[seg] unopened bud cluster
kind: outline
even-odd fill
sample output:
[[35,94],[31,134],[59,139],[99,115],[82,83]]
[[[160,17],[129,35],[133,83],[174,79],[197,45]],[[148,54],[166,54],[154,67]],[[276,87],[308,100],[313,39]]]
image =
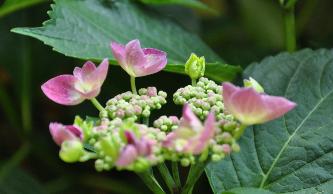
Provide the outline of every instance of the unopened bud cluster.
[[156,120],[155,120],[153,124],[155,128],[158,128],[162,130],[162,131],[169,132],[178,128],[179,126],[180,121],[179,121],[178,117],[174,116],[166,116],[164,115],[162,116]]
[[143,88],[139,90],[139,94],[134,94],[129,91],[118,95],[111,99],[107,103],[106,110],[107,110],[110,118],[112,119],[116,118],[136,120],[141,117],[149,117],[152,110],[156,109],[160,109],[166,103],[166,99],[167,95],[165,92],[161,91],[158,92],[155,87],[149,87],[147,88]]
[[180,105],[189,104],[196,115],[202,120],[207,117],[208,113],[212,110],[215,114],[217,119],[220,120],[227,117],[223,112],[224,110],[224,106],[222,98],[222,87],[216,84],[215,82],[203,77],[198,80],[196,86],[189,85],[183,88],[178,89],[174,94],[173,97],[175,104]]

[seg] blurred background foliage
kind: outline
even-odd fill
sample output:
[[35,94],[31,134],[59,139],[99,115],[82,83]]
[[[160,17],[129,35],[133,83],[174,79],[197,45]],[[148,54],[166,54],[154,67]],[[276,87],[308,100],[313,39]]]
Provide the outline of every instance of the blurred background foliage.
[[[30,194],[48,193],[53,194],[64,194],[143,193],[148,193],[147,189],[133,173],[115,171],[96,174],[92,163],[88,163],[72,165],[62,162],[58,157],[58,148],[52,141],[48,131],[48,122],[53,121],[60,121],[64,123],[71,123],[76,113],[82,116],[98,114],[89,103],[84,103],[79,106],[71,107],[64,107],[51,102],[41,92],[40,85],[48,79],[56,75],[71,72],[74,66],[80,66],[83,61],[67,57],[54,51],[49,47],[36,40],[11,33],[10,29],[19,26],[38,26],[49,17],[46,13],[49,9],[51,1],[43,0],[0,0],[0,120],[0,144],[1,148],[0,161],[0,194],[17,194],[21,193]],[[175,20],[189,31],[196,33],[228,63],[234,65],[239,65],[244,68],[253,61],[257,61],[268,55],[272,55],[285,50],[283,22],[283,12],[278,0],[202,0],[202,3],[186,1],[191,4],[175,2],[175,5],[160,4],[157,0],[151,7]],[[332,48],[333,42],[333,26],[331,22],[333,1],[327,0],[299,0],[296,7],[296,16],[298,48]],[[190,79],[181,75],[163,72],[152,76],[142,78],[138,80],[139,87],[154,85],[169,93],[169,104],[160,111],[155,112],[156,116],[164,113],[169,114],[180,111],[180,107],[173,105],[171,96],[176,89],[189,83]],[[129,90],[129,84],[127,76],[119,67],[112,66],[105,85],[99,98],[103,102],[118,93]],[[203,176],[196,189],[202,193],[211,193],[207,179]]]

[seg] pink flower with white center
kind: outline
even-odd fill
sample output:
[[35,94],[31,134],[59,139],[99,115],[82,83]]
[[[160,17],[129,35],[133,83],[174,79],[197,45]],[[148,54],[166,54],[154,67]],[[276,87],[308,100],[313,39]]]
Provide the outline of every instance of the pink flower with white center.
[[83,134],[81,129],[73,125],[64,125],[60,123],[52,122],[54,123],[50,123],[49,128],[51,135],[55,143],[60,146],[64,141],[77,140],[81,141],[83,138]]
[[116,165],[119,167],[125,167],[133,163],[139,157],[149,157],[152,153],[152,148],[154,144],[154,142],[142,136],[139,140],[132,131],[125,131],[125,136],[127,141],[127,145],[124,147],[120,153],[118,160],[116,161]]
[[254,88],[241,88],[234,85],[230,83],[223,83],[223,95],[224,105],[227,111],[231,114],[237,119],[244,125],[248,125],[259,124],[278,118],[285,114],[296,106],[296,103],[290,101],[283,97],[274,96],[270,96],[265,94],[256,92]]
[[166,66],[167,62],[167,54],[164,52],[157,49],[151,48],[141,48],[140,41],[138,40],[133,40],[125,45],[120,44],[115,42],[111,42],[111,49],[115,58],[118,62],[121,67],[132,77],[140,77],[156,73],[162,70]]
[[185,104],[183,110],[183,115],[180,124],[179,128],[168,134],[165,141],[163,142],[163,146],[167,148],[176,150],[177,152],[186,153],[191,153],[197,155],[201,153],[206,149],[208,145],[210,140],[214,137],[216,125],[214,113],[210,112],[203,126],[201,122],[192,111],[188,104]]
[[76,105],[87,99],[92,99],[96,97],[100,92],[101,87],[106,78],[108,69],[108,59],[104,59],[100,65],[96,68],[95,64],[89,61],[84,64],[82,68],[75,67],[73,75],[60,75],[49,80],[41,86],[43,93],[50,99],[57,103],[64,105]]

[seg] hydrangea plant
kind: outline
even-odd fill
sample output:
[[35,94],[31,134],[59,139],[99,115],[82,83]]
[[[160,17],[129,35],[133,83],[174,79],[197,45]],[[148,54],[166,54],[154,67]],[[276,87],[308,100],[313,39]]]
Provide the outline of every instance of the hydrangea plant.
[[[167,192],[155,178],[153,170],[159,170],[168,188],[170,193],[191,193],[194,185],[202,173],[206,164],[222,160],[232,152],[239,152],[241,148],[237,142],[248,126],[267,122],[280,117],[294,108],[296,104],[283,97],[272,96],[265,94],[262,86],[252,78],[244,81],[245,87],[238,87],[230,83],[217,83],[204,77],[205,71],[205,58],[192,54],[185,64],[185,71],[191,79],[192,83],[182,88],[175,88],[176,93],[172,94],[174,103],[183,107],[182,115],[162,115],[157,120],[149,122],[151,112],[159,109],[167,103],[167,93],[159,90],[153,86],[137,90],[134,78],[150,75],[160,71],[167,65],[167,53],[153,48],[141,48],[140,40],[133,40],[125,45],[115,42],[111,42],[111,49],[118,63],[130,75],[131,90],[110,98],[104,105],[98,102],[97,97],[106,78],[108,71],[108,60],[104,59],[97,68],[94,63],[87,61],[82,68],[76,67],[72,75],[61,75],[51,79],[42,85],[42,90],[47,97],[57,103],[64,105],[76,105],[89,99],[99,112],[95,119],[83,119],[77,116],[72,124],[66,125],[55,122],[50,123],[50,133],[56,144],[60,146],[59,156],[64,161],[70,163],[94,160],[96,171],[108,171],[113,169],[133,171],[138,174],[153,193],[160,194]],[[182,185],[178,172],[178,164],[184,167],[191,166],[186,183]],[[172,171],[167,167],[167,163],[171,164]]]

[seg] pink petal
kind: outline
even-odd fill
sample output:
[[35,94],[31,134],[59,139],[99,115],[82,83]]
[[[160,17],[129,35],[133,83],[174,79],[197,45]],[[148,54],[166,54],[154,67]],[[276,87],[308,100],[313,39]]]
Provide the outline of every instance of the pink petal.
[[135,147],[132,145],[127,145],[123,150],[120,155],[116,163],[117,166],[120,167],[125,167],[131,164],[135,161],[138,156],[138,154]]
[[174,141],[177,139],[177,134],[175,132],[171,132],[165,137],[167,138],[163,141],[162,145],[163,147],[172,148],[173,146]]
[[272,120],[280,117],[291,110],[296,107],[296,103],[293,102],[288,100],[288,99],[281,97],[271,96],[267,95],[263,95],[261,96],[268,111],[267,118],[266,116],[266,121]]
[[59,123],[50,123],[49,128],[51,135],[56,144],[60,146],[64,141],[69,140],[74,140],[79,138],[77,137],[82,137],[82,132],[77,128],[73,126],[66,126]]
[[81,81],[85,80],[85,77],[90,74],[94,71],[95,71],[96,67],[94,63],[90,61],[87,61],[83,66],[82,68],[78,67],[75,67],[74,71],[73,72],[74,77],[78,78]]
[[231,97],[231,95],[236,92],[240,90],[240,88],[233,85],[234,84],[229,83],[225,82],[227,83],[223,83],[223,100],[225,104],[229,105],[231,102],[230,103]]
[[[132,76],[137,77],[137,73],[141,74],[140,73],[140,71],[143,69],[146,62],[146,59],[143,51],[141,47],[140,42],[139,40],[132,40],[127,44],[125,48],[126,64],[125,71]],[[139,72],[135,72],[138,71],[139,69]]]
[[183,111],[181,123],[180,125],[183,127],[187,127],[194,130],[194,131],[198,132],[202,126],[201,122],[200,121],[192,111],[189,105],[187,104],[185,104],[183,108]]
[[148,48],[143,50],[145,55],[146,61],[143,68],[142,67],[138,68],[134,68],[136,69],[135,71],[138,77],[144,76],[156,73],[164,69],[167,63],[167,54],[164,52],[156,49],[150,48]]
[[124,69],[126,68],[126,60],[125,49],[125,45],[119,44],[115,42],[111,42],[111,48],[113,55],[118,62],[120,66]]
[[50,99],[57,103],[64,105],[76,105],[80,103],[84,100],[84,98],[80,92],[75,89],[75,83],[76,85],[79,81],[78,79],[71,75],[61,75],[56,77],[49,80],[41,86],[41,88],[44,94]]

